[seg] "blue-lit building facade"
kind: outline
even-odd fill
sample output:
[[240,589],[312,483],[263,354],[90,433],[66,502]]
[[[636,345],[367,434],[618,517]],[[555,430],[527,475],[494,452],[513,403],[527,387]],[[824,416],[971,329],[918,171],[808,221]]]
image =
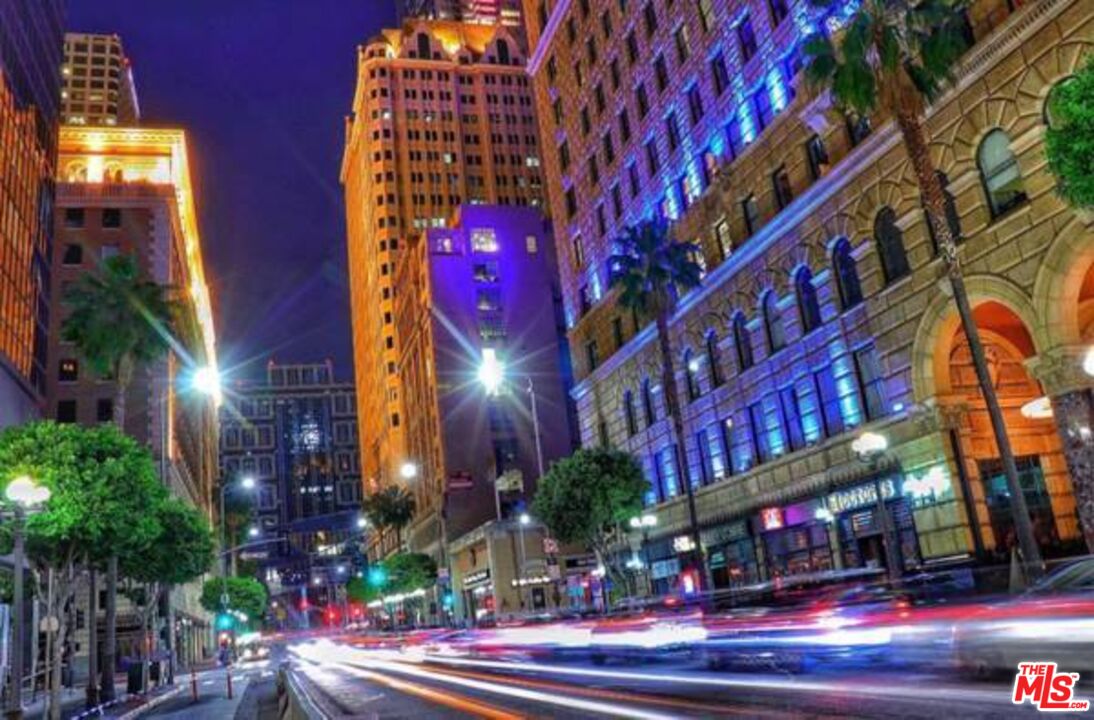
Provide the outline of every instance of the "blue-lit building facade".
[[[534,83],[569,336],[578,384],[574,390],[583,444],[609,444],[634,452],[651,480],[647,503],[660,520],[645,549],[655,589],[675,587],[688,546],[684,481],[695,487],[702,543],[716,586],[840,568],[899,566],[905,572],[941,564],[1007,558],[1015,539],[998,453],[906,153],[894,125],[885,117],[846,117],[803,86],[801,39],[818,27],[837,31],[851,6],[827,16],[795,0],[526,0]],[[1049,92],[1073,72],[1094,43],[1094,7],[1071,0],[1026,3],[978,0],[967,11],[968,50],[953,87],[933,104],[926,119],[932,155],[947,188],[947,219],[960,238],[959,251],[1038,537],[1046,556],[1094,549],[1094,455],[1090,349],[1094,339],[1094,238],[1089,220],[1059,200],[1042,154]],[[670,326],[686,437],[676,438],[666,414],[654,326],[617,309],[608,281],[613,242],[624,226],[657,215],[669,220],[677,237],[699,242],[706,273],[702,286],[680,299]],[[868,459],[851,447],[866,432],[886,438],[888,450]]]

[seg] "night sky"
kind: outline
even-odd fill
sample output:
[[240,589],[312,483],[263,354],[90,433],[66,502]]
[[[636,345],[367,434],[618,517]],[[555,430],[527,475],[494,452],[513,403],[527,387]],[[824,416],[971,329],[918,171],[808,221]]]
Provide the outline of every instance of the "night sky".
[[343,202],[338,176],[343,142],[343,119],[350,107],[355,83],[355,47],[395,20],[392,0],[69,0],[68,30],[119,34],[133,63],[143,124],[178,126],[188,130],[206,263],[216,311],[220,367],[235,376],[262,374],[267,358],[283,361],[334,359],[337,377],[352,379]]

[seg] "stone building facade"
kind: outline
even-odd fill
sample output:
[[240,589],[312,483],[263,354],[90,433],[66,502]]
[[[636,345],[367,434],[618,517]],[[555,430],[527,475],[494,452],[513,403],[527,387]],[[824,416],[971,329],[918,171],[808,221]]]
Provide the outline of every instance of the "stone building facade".
[[537,129],[529,80],[524,71],[526,55],[508,27],[435,20],[407,19],[401,28],[386,30],[358,48],[358,82],[347,124],[341,178],[345,192],[354,360],[361,431],[362,479],[371,490],[398,479],[398,470],[406,460],[405,415],[398,372],[399,342],[393,321],[396,265],[409,237],[430,227],[442,227],[458,205],[482,203],[538,207],[544,202]]
[[[904,571],[971,556],[1004,558],[1014,541],[1008,500],[991,431],[910,166],[895,126],[884,117],[846,118],[801,85],[800,37],[814,27],[839,28],[842,16],[816,17],[806,3],[708,2],[621,4],[606,1],[553,3],[531,23],[533,73],[543,132],[558,148],[544,153],[578,384],[575,390],[584,444],[608,443],[632,451],[646,466],[659,528],[648,547],[656,589],[670,589],[680,573],[679,539],[688,527],[682,487],[685,476],[695,485],[703,543],[717,586],[806,571],[887,564],[890,543]],[[1094,48],[1094,11],[1085,3],[1061,0],[1022,4],[980,0],[968,10],[970,47],[956,73],[956,84],[932,105],[926,118],[932,153],[948,195],[948,221],[961,237],[959,253],[1041,545],[1047,555],[1072,553],[1093,542],[1090,346],[1094,340],[1094,237],[1090,220],[1058,199],[1042,151],[1048,96]],[[707,272],[702,286],[680,299],[670,326],[687,437],[674,439],[665,415],[654,329],[619,313],[607,285],[612,239],[622,226],[655,214],[673,222],[675,236],[699,242]],[[889,450],[868,464],[851,447],[867,431],[886,437]],[[585,132],[585,116],[598,108],[597,133]],[[590,54],[589,37],[604,45]]]

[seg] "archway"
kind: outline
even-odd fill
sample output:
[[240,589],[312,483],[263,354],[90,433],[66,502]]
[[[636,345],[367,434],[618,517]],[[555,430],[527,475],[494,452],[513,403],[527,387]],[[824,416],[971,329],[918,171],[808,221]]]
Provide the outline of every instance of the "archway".
[[[1075,501],[1065,459],[1053,419],[1052,408],[1038,380],[1031,375],[1025,363],[1037,355],[1036,343],[1025,322],[1010,307],[996,300],[984,299],[975,305],[973,316],[979,328],[991,379],[1003,410],[1008,437],[1017,461],[1021,483],[1039,544],[1047,555],[1060,554],[1080,536],[1075,517]],[[1015,542],[1009,494],[991,423],[975,372],[968,343],[955,321],[945,323],[935,354],[936,381],[947,394],[947,401],[966,407],[966,418],[956,433],[975,505],[985,550],[1004,561]]]

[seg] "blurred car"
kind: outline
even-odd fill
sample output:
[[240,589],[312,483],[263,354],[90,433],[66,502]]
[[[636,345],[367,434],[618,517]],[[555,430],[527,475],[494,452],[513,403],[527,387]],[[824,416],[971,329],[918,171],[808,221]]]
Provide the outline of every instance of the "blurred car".
[[256,632],[250,634],[242,635],[237,639],[236,648],[237,654],[240,662],[250,662],[268,659],[270,655],[270,649],[269,644],[262,639]]
[[1094,556],[1088,556],[1064,564],[1018,597],[978,606],[965,617],[956,621],[953,630],[954,652],[959,668],[978,677],[987,677],[1016,672],[1018,663],[1028,661],[1056,661],[1061,671],[1094,673]]

